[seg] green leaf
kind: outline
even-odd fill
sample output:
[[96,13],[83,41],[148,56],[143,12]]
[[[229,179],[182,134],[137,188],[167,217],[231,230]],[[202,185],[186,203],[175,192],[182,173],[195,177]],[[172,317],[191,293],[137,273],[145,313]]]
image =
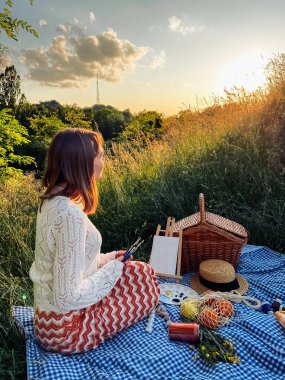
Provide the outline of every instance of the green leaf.
[[[4,7],[0,13],[0,33],[4,31],[8,37],[17,41],[18,40],[17,35],[18,37],[19,29],[21,28],[32,34],[36,37],[38,37],[38,34],[34,28],[26,21],[19,19],[18,18],[13,16],[12,13],[11,9],[13,8],[14,4],[15,3],[11,0],[6,0],[5,3],[7,7]],[[29,0],[30,4],[33,5],[33,0]],[[0,42],[0,47],[2,46]]]

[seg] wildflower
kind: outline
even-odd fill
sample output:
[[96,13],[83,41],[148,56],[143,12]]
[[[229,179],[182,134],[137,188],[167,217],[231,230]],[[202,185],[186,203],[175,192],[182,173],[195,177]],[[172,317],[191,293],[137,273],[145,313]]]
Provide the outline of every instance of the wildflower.
[[201,346],[201,350],[204,351],[205,350],[205,346]]
[[233,356],[227,356],[227,359],[231,362],[233,362],[235,359],[235,357]]
[[210,356],[210,354],[208,353],[206,353],[206,357],[209,358]]

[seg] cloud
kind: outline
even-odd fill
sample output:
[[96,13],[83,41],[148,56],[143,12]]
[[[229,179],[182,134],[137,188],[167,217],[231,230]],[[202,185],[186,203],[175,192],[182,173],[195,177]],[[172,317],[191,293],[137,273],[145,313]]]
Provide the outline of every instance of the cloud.
[[49,46],[45,48],[27,49],[22,51],[21,59],[28,69],[28,78],[38,82],[42,85],[58,87],[85,87],[98,75],[99,78],[112,82],[120,81],[124,73],[130,72],[135,69],[137,61],[149,51],[149,47],[139,47],[127,40],[119,39],[117,35],[112,29],[108,29],[101,34],[97,35],[86,35],[84,31],[77,22],[64,25],[59,25],[56,30],[62,33],[54,38]]
[[174,17],[169,18],[169,29],[174,32],[178,32],[184,35],[188,34],[189,33],[201,32],[202,31],[206,28],[205,27],[204,25],[192,26],[191,27],[189,26],[183,25],[182,20],[176,17],[176,16],[172,16]]
[[174,16],[170,18],[169,19],[169,29],[173,31],[178,31],[181,26],[181,20]]
[[48,25],[47,21],[43,19],[40,19],[39,21],[39,25],[40,27],[44,27]]
[[91,13],[90,11],[89,16],[90,23],[93,23],[96,19],[95,15],[92,11]]
[[60,25],[57,25],[56,30],[57,31],[61,33],[67,33],[69,30],[68,26],[62,24],[58,24]]
[[166,59],[165,55],[165,51],[163,49],[158,55],[154,56],[152,61],[150,62],[149,67],[149,68],[154,69],[160,67],[164,67],[165,65]]

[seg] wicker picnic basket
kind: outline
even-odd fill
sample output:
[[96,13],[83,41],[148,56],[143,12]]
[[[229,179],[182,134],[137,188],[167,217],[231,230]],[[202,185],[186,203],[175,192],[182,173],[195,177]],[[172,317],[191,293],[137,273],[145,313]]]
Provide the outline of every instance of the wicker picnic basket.
[[200,263],[205,260],[212,259],[221,259],[229,262],[236,268],[242,246],[248,241],[248,232],[244,227],[237,223],[215,214],[211,213],[205,211],[204,195],[200,194],[199,198],[200,212],[197,213],[176,222],[173,227],[174,236],[178,236],[178,230],[183,229],[182,251],[181,270],[181,274],[193,271],[198,271]]

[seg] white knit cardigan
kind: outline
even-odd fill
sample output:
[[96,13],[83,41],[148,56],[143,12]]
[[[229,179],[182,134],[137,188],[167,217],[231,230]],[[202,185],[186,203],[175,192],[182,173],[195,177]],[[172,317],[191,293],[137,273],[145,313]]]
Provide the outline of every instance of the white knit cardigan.
[[67,197],[63,196],[57,196],[44,202],[40,213],[39,210],[37,216],[35,251],[35,259],[30,270],[30,277],[34,284],[34,306],[38,307],[40,311],[52,311],[64,314],[71,310],[76,310],[94,305],[108,295],[122,274],[123,263],[115,259],[115,251],[105,254],[100,253],[102,238],[100,233],[84,212]]

